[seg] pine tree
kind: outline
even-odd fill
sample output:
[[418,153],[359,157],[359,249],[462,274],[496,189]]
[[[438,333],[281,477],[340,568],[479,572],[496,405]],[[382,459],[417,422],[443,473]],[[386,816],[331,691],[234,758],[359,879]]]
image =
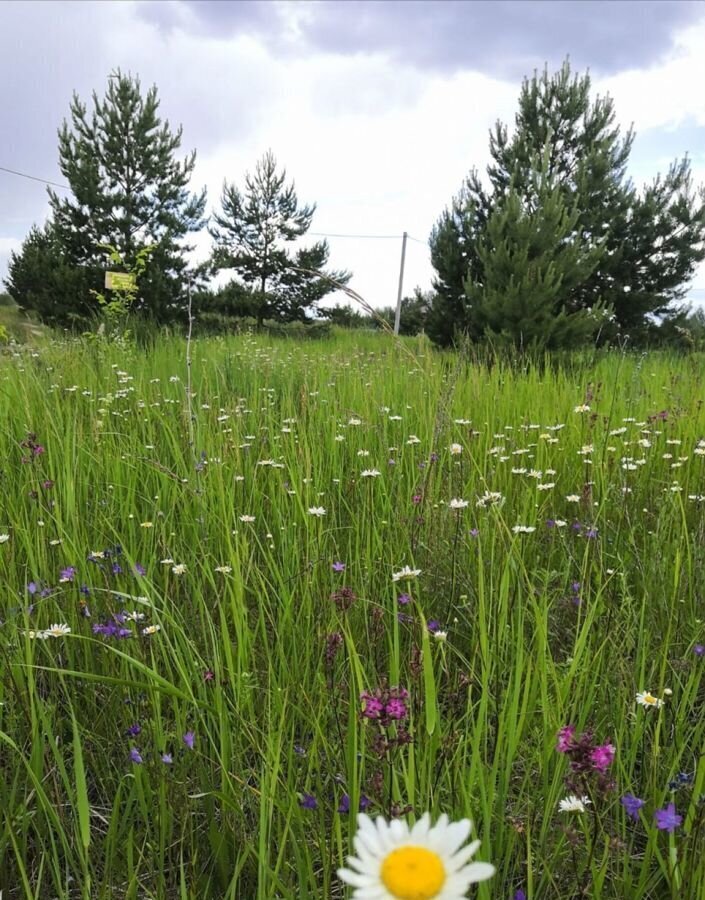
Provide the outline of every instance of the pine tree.
[[572,307],[565,301],[575,286],[584,282],[599,263],[603,253],[603,246],[584,237],[576,228],[579,215],[577,209],[569,207],[549,172],[548,147],[542,161],[533,163],[531,181],[520,193],[512,180],[507,186],[504,196],[491,213],[485,230],[477,242],[476,249],[482,273],[480,279],[467,278],[465,283],[466,319],[473,333],[489,339],[495,346],[508,344],[517,349],[543,350],[579,346],[597,330],[601,310]]
[[[158,319],[171,319],[184,294],[183,278],[187,268],[185,255],[190,248],[182,242],[186,235],[204,227],[205,189],[196,196],[186,190],[195,164],[195,151],[179,162],[176,155],[181,146],[182,128],[172,131],[167,121],[160,120],[157,90],[154,86],[142,94],[139,78],[117,72],[111,75],[105,97],[101,100],[94,91],[92,115],[75,94],[70,107],[71,123],[64,121],[59,133],[60,168],[73,193],[66,198],[49,189],[53,220],[52,229],[67,263],[77,267],[104,268],[106,244],[116,248],[128,267],[133,265],[138,251],[148,245],[154,248],[139,287],[139,308]],[[83,296],[77,302],[83,306],[88,301]]]
[[11,296],[23,310],[35,312],[43,322],[56,326],[85,326],[95,312],[96,301],[90,292],[92,285],[99,283],[102,274],[99,270],[86,267],[76,267],[67,262],[51,226],[47,225],[43,228],[32,227],[19,250],[11,254],[5,283]]
[[614,103],[609,97],[590,99],[590,76],[572,76],[568,62],[551,78],[547,71],[523,82],[513,134],[500,122],[490,134],[491,162],[484,185],[476,169],[471,171],[461,190],[432,233],[430,241],[438,295],[428,330],[440,344],[452,341],[452,326],[479,338],[466,314],[465,283],[482,281],[483,263],[478,250],[494,209],[504,201],[511,186],[525,202],[530,202],[534,165],[548,147],[548,175],[569,209],[577,209],[576,231],[585,240],[601,243],[605,249],[599,262],[582,281],[563,291],[566,309],[590,309],[599,305],[612,309],[620,326],[635,338],[647,333],[652,316],[667,317],[680,311],[672,305],[683,296],[683,285],[691,278],[697,263],[705,257],[705,192],[693,190],[688,159],[675,163],[667,174],[639,193],[625,174],[634,136],[630,129],[623,137],[615,123]]
[[[254,175],[246,175],[244,193],[232,184],[225,183],[221,199],[222,211],[213,215],[213,223],[210,233],[215,243],[213,258],[215,268],[232,268],[245,283],[256,289],[258,297],[257,317],[260,323],[266,318],[305,321],[308,313],[327,294],[336,288],[332,281],[346,284],[351,275],[343,271],[325,273],[324,269],[328,262],[329,248],[325,239],[307,248],[301,248],[292,257],[284,245],[303,237],[310,227],[316,204],[299,206],[294,184],[286,185],[286,172],[277,170],[276,159],[270,151],[257,163]],[[320,277],[314,272],[321,272],[327,277]]]

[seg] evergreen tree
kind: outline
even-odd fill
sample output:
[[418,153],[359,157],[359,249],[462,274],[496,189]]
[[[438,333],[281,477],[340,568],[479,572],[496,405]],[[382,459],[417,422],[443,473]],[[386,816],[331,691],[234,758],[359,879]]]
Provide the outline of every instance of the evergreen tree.
[[511,186],[526,203],[531,203],[535,162],[548,149],[547,173],[568,208],[578,210],[575,231],[584,239],[604,247],[599,263],[579,282],[563,289],[566,309],[588,309],[600,305],[612,309],[620,326],[635,337],[648,333],[651,316],[667,317],[680,311],[672,305],[683,296],[683,286],[705,254],[705,192],[693,190],[688,159],[675,163],[665,178],[659,177],[640,194],[625,173],[634,136],[630,129],[623,137],[615,123],[614,103],[609,97],[590,100],[590,76],[572,76],[567,61],[559,72],[550,78],[547,71],[523,82],[513,135],[499,122],[490,135],[490,163],[484,185],[476,169],[471,171],[461,190],[434,228],[430,241],[438,296],[429,321],[429,331],[439,343],[451,343],[454,327],[479,338],[467,314],[466,282],[482,283],[483,263],[479,250],[493,210],[505,200]]
[[509,344],[516,348],[537,350],[574,347],[582,343],[597,329],[601,310],[582,308],[565,301],[575,287],[583,283],[599,263],[604,247],[585,238],[576,228],[579,214],[576,208],[570,209],[549,172],[548,147],[541,163],[534,163],[531,182],[520,192],[511,180],[500,203],[496,204],[490,215],[486,228],[478,240],[476,250],[482,274],[480,279],[467,278],[465,283],[466,319],[472,332],[490,339],[495,346]]
[[43,321],[55,326],[85,326],[96,310],[96,302],[90,291],[92,285],[100,284],[101,274],[100,270],[72,265],[66,259],[51,226],[47,225],[43,229],[33,226],[18,252],[11,253],[5,284],[10,294],[20,307],[28,311],[34,311]]
[[[195,151],[180,162],[175,156],[181,145],[182,129],[173,130],[158,115],[159,103],[156,86],[142,93],[139,79],[119,72],[112,74],[103,100],[94,92],[92,115],[75,94],[70,107],[71,123],[64,121],[59,133],[60,169],[71,187],[72,197],[64,197],[49,189],[53,221],[52,230],[68,265],[100,269],[105,268],[105,245],[114,246],[129,268],[134,264],[138,251],[146,246],[154,247],[147,267],[138,287],[138,307],[158,319],[172,318],[183,294],[183,279],[187,266],[185,255],[190,248],[182,242],[186,235],[204,226],[205,189],[197,196],[186,190],[195,164]],[[81,308],[90,302],[84,295],[75,301]],[[103,288],[100,282],[91,287]]]
[[[307,315],[324,296],[336,288],[330,278],[345,285],[351,276],[345,271],[324,273],[330,255],[327,240],[319,241],[307,248],[301,248],[292,257],[285,245],[302,237],[310,227],[316,205],[300,207],[293,183],[286,186],[286,171],[278,172],[276,160],[270,151],[257,163],[254,175],[246,175],[244,192],[226,181],[221,198],[222,212],[214,214],[210,233],[215,243],[213,258],[215,268],[233,268],[244,282],[256,289],[258,297],[257,319],[261,322],[268,318],[290,321],[307,319]],[[318,277],[314,272],[322,272],[326,277]]]

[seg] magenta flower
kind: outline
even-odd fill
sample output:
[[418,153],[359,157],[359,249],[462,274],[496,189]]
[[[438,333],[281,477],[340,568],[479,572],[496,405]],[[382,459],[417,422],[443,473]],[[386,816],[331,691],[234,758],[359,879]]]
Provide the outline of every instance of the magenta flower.
[[556,748],[557,751],[561,753],[567,753],[572,748],[575,731],[575,726],[571,725],[566,725],[559,730],[558,735],[558,742]]
[[365,692],[362,693],[361,698],[365,704],[363,711],[363,716],[372,719],[378,719],[384,710],[384,704],[377,698]]
[[385,708],[387,716],[392,719],[399,720],[404,719],[407,714],[407,708],[404,700],[397,698],[393,698],[388,701]]
[[595,768],[602,773],[605,773],[613,761],[616,750],[614,746],[610,743],[596,746],[592,751],[591,756],[592,762]]
[[682,816],[676,814],[675,805],[672,801],[664,809],[656,810],[654,814],[656,825],[659,830],[664,830],[672,833],[682,822]]

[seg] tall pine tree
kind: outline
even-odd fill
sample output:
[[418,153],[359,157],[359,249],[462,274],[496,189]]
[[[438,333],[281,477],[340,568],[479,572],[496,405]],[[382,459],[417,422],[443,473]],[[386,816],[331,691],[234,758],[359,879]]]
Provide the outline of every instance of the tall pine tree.
[[[161,321],[173,318],[184,295],[183,277],[187,268],[185,236],[203,227],[206,193],[190,194],[187,188],[195,163],[195,150],[179,162],[177,155],[181,145],[182,128],[172,131],[168,122],[160,120],[157,90],[154,86],[143,95],[139,78],[117,72],[110,76],[108,88],[102,100],[93,92],[93,112],[89,115],[86,107],[75,94],[70,107],[71,122],[64,122],[59,132],[60,168],[73,193],[67,198],[49,189],[53,218],[51,229],[67,265],[92,268],[105,267],[105,244],[116,248],[129,268],[133,265],[138,251],[148,245],[154,248],[138,288],[138,307]],[[85,306],[85,298],[80,298],[80,306]]]
[[[278,171],[276,159],[269,150],[257,164],[254,175],[246,174],[244,193],[232,184],[225,183],[221,199],[221,212],[214,214],[210,233],[215,243],[213,258],[215,268],[229,268],[256,291],[257,317],[260,323],[268,318],[286,321],[305,320],[321,299],[336,288],[332,280],[345,284],[351,276],[345,271],[323,272],[330,256],[327,240],[320,241],[291,255],[285,245],[304,236],[310,227],[316,204],[300,206],[294,184],[286,185],[286,170]],[[321,272],[326,277],[319,277],[315,272]]]
[[466,283],[482,283],[484,265],[479,251],[494,210],[504,201],[511,185],[525,203],[531,202],[534,167],[548,147],[548,175],[568,208],[578,210],[575,231],[584,240],[600,243],[604,249],[598,264],[569,290],[565,285],[563,300],[567,309],[588,309],[600,305],[612,309],[620,326],[635,339],[646,333],[652,316],[665,317],[679,313],[674,303],[680,300],[698,262],[705,257],[705,191],[693,191],[688,159],[675,163],[665,175],[639,193],[627,176],[627,165],[633,140],[631,129],[622,138],[610,97],[590,99],[590,76],[572,76],[568,62],[551,78],[547,71],[523,82],[513,134],[500,122],[490,134],[490,160],[484,185],[475,168],[433,230],[430,241],[433,264],[437,273],[435,306],[429,322],[429,333],[440,343],[451,343],[456,327],[478,339],[474,321],[467,314]]

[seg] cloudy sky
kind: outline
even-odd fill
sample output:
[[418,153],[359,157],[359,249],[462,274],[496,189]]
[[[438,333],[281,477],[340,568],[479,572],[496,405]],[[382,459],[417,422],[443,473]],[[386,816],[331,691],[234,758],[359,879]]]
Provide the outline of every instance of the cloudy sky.
[[[491,2],[370,0],[162,0],[158,2],[0,2],[0,95],[2,106],[0,166],[61,183],[55,137],[74,90],[86,101],[93,90],[103,93],[110,71],[119,67],[159,87],[163,116],[184,129],[183,148],[199,152],[193,188],[208,187],[209,205],[217,202],[224,177],[239,184],[269,147],[295,181],[300,200],[318,203],[311,231],[330,235],[331,265],[353,270],[352,286],[376,306],[395,303],[402,231],[410,233],[404,288],[429,287],[433,274],[426,249],[429,230],[471,167],[487,164],[487,130],[497,118],[512,122],[522,77],[545,65],[557,68],[567,54],[577,70],[590,69],[596,92],[612,94],[620,122],[637,130],[630,172],[638,184],[648,180],[674,158],[689,152],[697,182],[705,182],[705,5],[702,0],[498,0]],[[0,171],[0,279],[5,274],[7,259],[33,224],[44,222],[48,209],[44,184]],[[697,273],[691,298],[705,302],[705,266]]]

